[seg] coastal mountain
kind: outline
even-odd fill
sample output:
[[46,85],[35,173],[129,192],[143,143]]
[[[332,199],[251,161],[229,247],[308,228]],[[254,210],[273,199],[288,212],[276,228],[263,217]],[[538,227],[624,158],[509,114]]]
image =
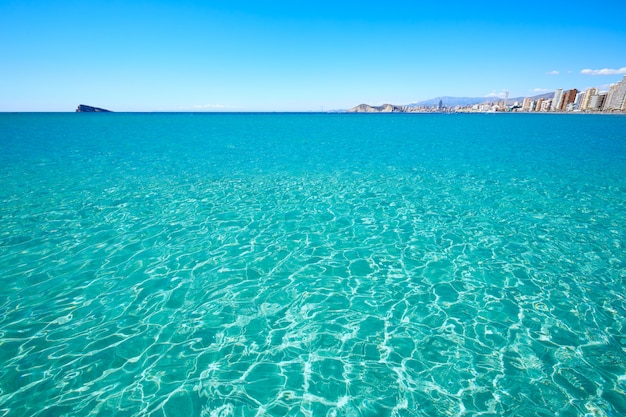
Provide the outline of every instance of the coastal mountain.
[[82,104],[81,104],[77,107],[76,112],[111,112],[111,111],[106,109],[95,107],[90,106]]
[[401,106],[399,106],[388,104],[384,104],[380,106],[372,106],[365,104],[361,104],[346,111],[349,113],[383,113],[402,112],[403,110]]

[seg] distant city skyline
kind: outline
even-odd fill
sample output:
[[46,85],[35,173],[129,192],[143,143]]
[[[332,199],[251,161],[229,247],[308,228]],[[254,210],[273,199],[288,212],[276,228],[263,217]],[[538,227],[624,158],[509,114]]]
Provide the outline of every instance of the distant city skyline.
[[82,103],[118,111],[315,111],[351,108],[360,103],[379,105],[384,103],[407,104],[442,96],[477,97],[525,97],[563,89],[607,91],[626,74],[626,26],[613,16],[624,9],[621,1],[611,0],[599,3],[571,3],[528,1],[520,3],[448,1],[427,3],[400,0],[388,5],[379,1],[257,2],[238,0],[223,2],[191,0],[164,0],[128,2],[113,0],[96,4],[75,0],[0,0],[0,111],[73,111]]

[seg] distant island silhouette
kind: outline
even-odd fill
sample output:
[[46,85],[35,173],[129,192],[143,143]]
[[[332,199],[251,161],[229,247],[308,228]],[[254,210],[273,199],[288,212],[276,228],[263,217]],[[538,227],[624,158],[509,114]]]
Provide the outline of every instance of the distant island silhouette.
[[105,109],[81,104],[77,107],[76,112],[112,112],[112,111]]

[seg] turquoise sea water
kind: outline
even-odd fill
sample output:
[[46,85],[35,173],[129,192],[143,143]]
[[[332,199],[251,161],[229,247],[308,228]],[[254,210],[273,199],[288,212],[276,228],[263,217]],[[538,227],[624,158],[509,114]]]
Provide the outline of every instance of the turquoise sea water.
[[114,114],[0,114],[0,416],[626,416],[626,117],[579,115]]

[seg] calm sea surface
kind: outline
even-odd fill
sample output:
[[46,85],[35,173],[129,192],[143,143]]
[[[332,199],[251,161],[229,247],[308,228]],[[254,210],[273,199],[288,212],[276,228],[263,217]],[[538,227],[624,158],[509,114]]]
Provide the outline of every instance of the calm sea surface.
[[0,114],[0,416],[588,416],[626,416],[626,117],[577,115],[119,114]]

